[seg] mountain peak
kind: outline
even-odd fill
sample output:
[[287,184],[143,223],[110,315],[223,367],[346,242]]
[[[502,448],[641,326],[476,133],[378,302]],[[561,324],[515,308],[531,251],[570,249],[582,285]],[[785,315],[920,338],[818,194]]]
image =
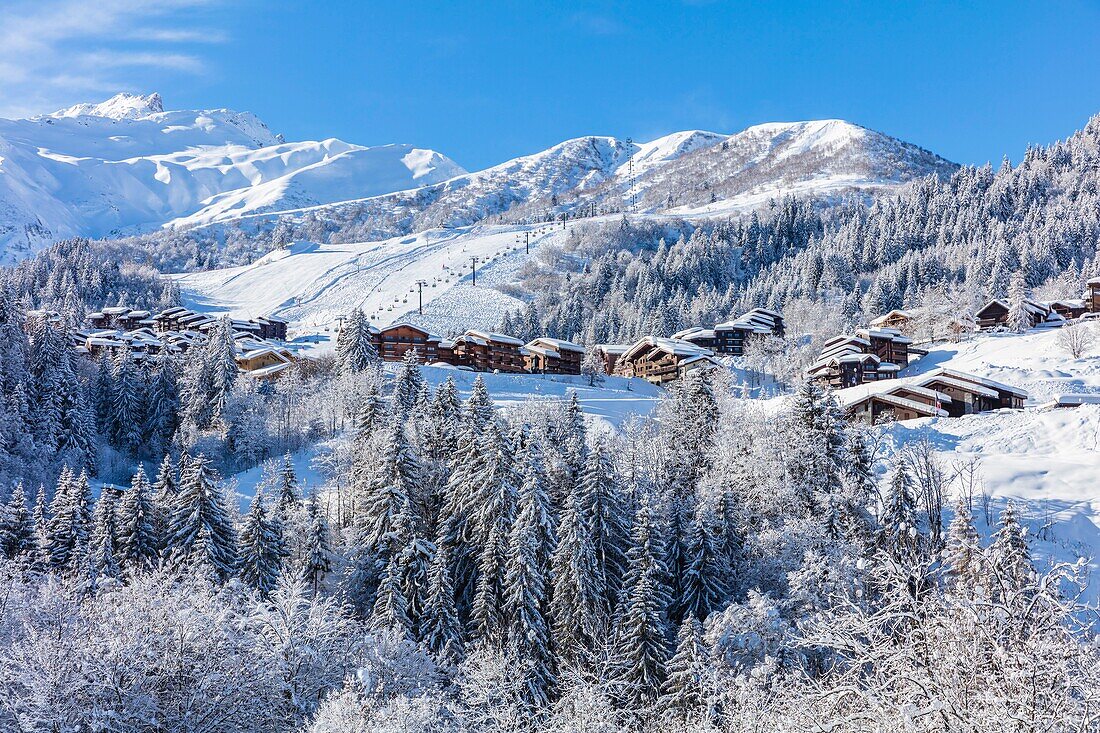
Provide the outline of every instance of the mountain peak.
[[48,116],[57,118],[86,116],[99,117],[117,120],[132,119],[137,119],[164,112],[162,97],[156,92],[146,95],[129,94],[124,92],[117,94],[104,102],[96,103],[83,103],[55,112]]

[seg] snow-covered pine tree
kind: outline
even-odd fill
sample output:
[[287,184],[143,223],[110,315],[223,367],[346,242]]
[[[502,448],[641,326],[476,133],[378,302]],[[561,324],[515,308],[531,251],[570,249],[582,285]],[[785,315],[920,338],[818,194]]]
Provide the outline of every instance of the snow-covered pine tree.
[[88,571],[91,579],[119,577],[121,573],[116,552],[117,542],[116,509],[118,498],[116,488],[104,486],[94,509],[89,546]]
[[423,617],[420,622],[420,636],[427,647],[442,663],[451,664],[458,662],[462,652],[462,626],[455,603],[455,592],[451,577],[451,567],[449,549],[446,543],[437,541],[437,550],[430,567],[428,593]]
[[138,469],[133,477],[130,489],[124,493],[117,507],[117,557],[122,568],[132,572],[151,569],[157,565],[160,552],[161,541],[157,528],[163,526],[163,521],[158,515],[158,510],[152,495],[152,491],[144,472],[144,468],[139,464]]
[[176,569],[199,568],[212,571],[217,579],[224,580],[234,573],[237,561],[237,538],[228,515],[222,490],[208,460],[202,453],[187,461],[167,527],[166,548],[171,563]]
[[244,519],[240,534],[240,547],[238,567],[241,580],[265,597],[275,588],[281,573],[283,558],[282,540],[277,512],[269,517],[263,500],[262,491],[257,491],[250,505],[250,509]]
[[36,547],[35,536],[35,522],[27,503],[25,490],[23,485],[20,481],[14,488],[5,508],[3,525],[0,529],[0,550],[9,558],[17,558],[24,557],[28,559],[33,559]]
[[327,520],[314,492],[311,496],[307,506],[307,514],[309,521],[308,534],[306,544],[306,552],[300,573],[303,580],[315,596],[320,593],[327,575],[332,570],[332,553],[328,539],[329,530]]
[[515,655],[526,663],[525,696],[527,704],[541,710],[547,703],[555,680],[548,619],[549,563],[553,545],[553,528],[541,449],[535,440],[527,439],[520,462],[522,466],[522,484],[519,492],[517,517],[510,531],[506,575],[506,613],[508,620],[508,645]]
[[393,398],[392,402],[395,415],[402,419],[410,413],[415,405],[419,395],[425,385],[419,366],[420,356],[415,347],[404,351],[403,359],[397,370],[393,384]]
[[687,526],[688,535],[684,541],[684,573],[679,582],[680,596],[674,605],[675,614],[685,619],[690,616],[703,622],[711,612],[723,610],[728,600],[731,569],[727,563],[728,558],[722,547],[722,519],[709,502],[700,501],[691,522]]
[[1028,307],[1030,294],[1023,271],[1017,271],[1012,276],[1008,290],[1008,304],[1007,325],[1009,329],[1017,333],[1024,333],[1032,327],[1031,315]]
[[912,565],[918,559],[922,546],[916,501],[911,485],[911,480],[907,463],[903,457],[899,457],[896,464],[884,502],[884,512],[880,520],[879,545],[885,551],[897,562],[907,566]]
[[987,551],[987,561],[993,581],[991,591],[999,597],[1007,597],[1027,587],[1031,582],[1034,570],[1026,535],[1026,529],[1019,521],[1015,505],[1009,501],[1000,515],[1000,525]]
[[669,659],[667,613],[670,601],[669,581],[659,517],[648,495],[642,494],[632,530],[632,544],[629,554],[629,570],[624,584],[621,614],[618,619],[612,662],[621,700],[632,710],[642,712],[657,699],[666,674],[666,665]]
[[145,442],[144,406],[147,402],[144,392],[144,379],[128,347],[116,351],[113,364],[111,403],[107,421],[108,433],[114,446],[124,452],[132,454]]
[[290,453],[288,451],[284,456],[276,477],[276,489],[275,510],[284,518],[288,517],[297,509],[300,498],[298,481]]
[[679,627],[675,652],[668,664],[668,674],[661,691],[660,705],[661,711],[679,721],[695,721],[706,712],[706,700],[704,686],[711,667],[709,650],[704,640],[702,623],[694,615],[689,613]]
[[606,380],[606,364],[603,353],[595,343],[587,343],[581,366],[581,375],[586,378],[589,386],[602,385]]
[[607,608],[611,608],[617,599],[627,564],[626,553],[630,543],[629,534],[629,510],[625,498],[620,492],[603,439],[595,437],[590,448],[579,480],[581,484],[581,497],[586,501],[591,502],[592,534],[600,576],[606,586]]
[[953,592],[963,595],[970,595],[980,581],[981,571],[982,552],[970,507],[966,497],[960,495],[954,506],[954,515],[948,529],[945,547],[942,554],[942,568],[949,587]]
[[74,477],[71,471],[66,467],[59,478],[53,501],[51,505],[50,518],[47,530],[50,565],[55,571],[84,572],[88,556],[92,519],[91,492],[86,474],[82,472],[79,477]]
[[41,569],[49,568],[52,564],[50,550],[50,517],[46,495],[45,485],[40,484],[36,494],[33,517],[35,536],[35,567]]
[[149,437],[149,453],[155,456],[165,452],[168,448],[179,424],[180,396],[178,365],[170,355],[163,353],[157,359],[155,367],[150,375],[146,416],[146,425]]
[[400,555],[393,554],[386,563],[378,587],[369,623],[371,628],[380,631],[396,631],[406,638],[410,638],[412,634],[412,622],[408,615],[407,602],[402,589],[402,572]]
[[[157,475],[151,487],[152,497],[155,510],[153,516],[155,520],[154,532],[157,543],[157,550],[162,556],[166,555],[166,546],[168,534],[168,524],[173,513],[178,492],[178,484],[175,464],[169,454],[165,455],[158,468]],[[181,454],[181,461],[186,454]]]

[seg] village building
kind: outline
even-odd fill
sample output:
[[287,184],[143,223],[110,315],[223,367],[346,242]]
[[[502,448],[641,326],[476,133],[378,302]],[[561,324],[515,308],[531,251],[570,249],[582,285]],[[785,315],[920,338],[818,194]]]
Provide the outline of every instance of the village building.
[[235,357],[239,370],[251,378],[260,379],[272,379],[292,366],[295,362],[295,356],[289,349],[269,343],[248,341],[242,341],[239,345]]
[[737,356],[744,355],[745,347],[750,338],[772,335],[782,337],[785,332],[785,325],[782,316],[777,312],[761,308],[754,308],[735,320],[714,325],[714,335],[713,350],[719,354]]
[[913,311],[895,309],[870,321],[869,325],[873,328],[886,328],[895,329],[904,332],[911,328],[916,315]]
[[714,357],[714,352],[687,341],[676,339],[648,336],[639,340],[623,353],[617,361],[615,373],[622,376],[642,378],[654,384],[661,385],[681,378],[689,371],[696,369],[708,369],[721,367]]
[[438,346],[443,338],[420,327],[405,323],[396,323],[381,329],[372,335],[376,349],[381,359],[385,361],[398,362],[404,360],[406,351],[415,350],[419,363],[430,364],[439,360]]
[[912,341],[893,328],[858,329],[854,335],[843,335],[834,337],[826,341],[817,360],[807,371],[807,377],[836,389],[842,389],[896,377],[899,371],[908,365],[911,353],[923,354],[927,352],[911,349]]
[[1089,313],[1100,313],[1100,277],[1087,280],[1085,298],[1086,308]]
[[606,374],[616,374],[619,360],[626,351],[630,349],[630,344],[598,344],[594,347],[604,360],[604,369]]
[[928,373],[879,383],[870,383],[839,390],[834,393],[841,406],[845,408],[851,418],[875,424],[885,419],[901,421],[925,417],[954,417],[1000,409],[1021,409],[1028,396],[1025,391],[1002,383],[955,370],[938,369]]
[[[1008,302],[998,299],[994,299],[985,304],[975,315],[977,325],[980,330],[986,331],[1008,326],[1008,321],[1010,306]],[[1064,319],[1053,310],[1048,304],[1027,298],[1024,302],[1024,307],[1028,314],[1030,322],[1030,327],[1036,327],[1044,323],[1054,321],[1060,322]]]
[[525,345],[526,353],[524,357],[526,370],[534,373],[579,375],[585,351],[584,347],[570,341],[545,337],[538,337]]
[[454,340],[452,363],[456,366],[468,367],[476,371],[519,373],[526,371],[524,343],[520,340],[504,334],[474,330],[469,330]]
[[1049,301],[1047,304],[1053,312],[1057,314],[1067,321],[1079,318],[1087,312],[1087,305],[1085,299],[1068,299],[1062,300]]

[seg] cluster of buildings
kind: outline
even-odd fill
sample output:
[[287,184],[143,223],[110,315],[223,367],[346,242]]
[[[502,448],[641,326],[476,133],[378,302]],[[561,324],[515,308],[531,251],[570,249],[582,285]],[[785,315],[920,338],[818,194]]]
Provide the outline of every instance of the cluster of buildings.
[[[121,307],[110,307],[87,315],[89,327],[73,333],[73,344],[77,352],[95,356],[128,348],[138,360],[161,353],[180,354],[205,344],[211,331],[218,325],[219,319],[180,307],[173,307],[158,313]],[[235,359],[242,372],[254,378],[271,378],[293,365],[296,355],[283,344],[287,337],[287,323],[273,315],[256,319],[231,321]]]
[[[508,335],[471,329],[453,339],[446,339],[421,327],[403,322],[370,331],[375,348],[384,361],[401,361],[407,351],[415,349],[419,360],[428,364],[444,364],[476,371],[498,371],[508,373],[580,374],[585,351],[584,347],[568,340],[540,337],[526,343]],[[691,328],[667,338],[646,336],[631,344],[601,344],[595,347],[603,360],[605,373],[621,376],[643,378],[657,385],[678,379],[692,369],[718,367],[718,355],[742,355],[750,338],[773,334],[781,337],[784,331],[783,316],[773,311],[754,309],[738,319],[709,328]]]

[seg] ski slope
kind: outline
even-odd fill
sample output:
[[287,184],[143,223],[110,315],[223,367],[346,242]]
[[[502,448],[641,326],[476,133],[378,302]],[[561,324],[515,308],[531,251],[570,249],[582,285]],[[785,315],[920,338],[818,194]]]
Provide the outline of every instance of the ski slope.
[[[494,275],[500,268],[516,266],[529,257],[515,239],[519,233],[532,232],[531,251],[563,235],[562,230],[520,226],[477,226],[458,229],[437,229],[376,242],[348,244],[295,243],[287,249],[275,251],[247,266],[172,276],[179,282],[184,304],[198,310],[247,318],[272,314],[288,319],[295,334],[328,333],[354,308],[361,308],[378,327],[413,317],[418,308],[417,280],[426,281],[422,294],[426,314],[436,313],[441,320],[432,326],[446,332],[496,325],[505,310],[523,305],[489,286],[501,282]],[[478,286],[474,288],[471,267],[476,257]],[[433,306],[436,300],[444,301],[443,308]]]

